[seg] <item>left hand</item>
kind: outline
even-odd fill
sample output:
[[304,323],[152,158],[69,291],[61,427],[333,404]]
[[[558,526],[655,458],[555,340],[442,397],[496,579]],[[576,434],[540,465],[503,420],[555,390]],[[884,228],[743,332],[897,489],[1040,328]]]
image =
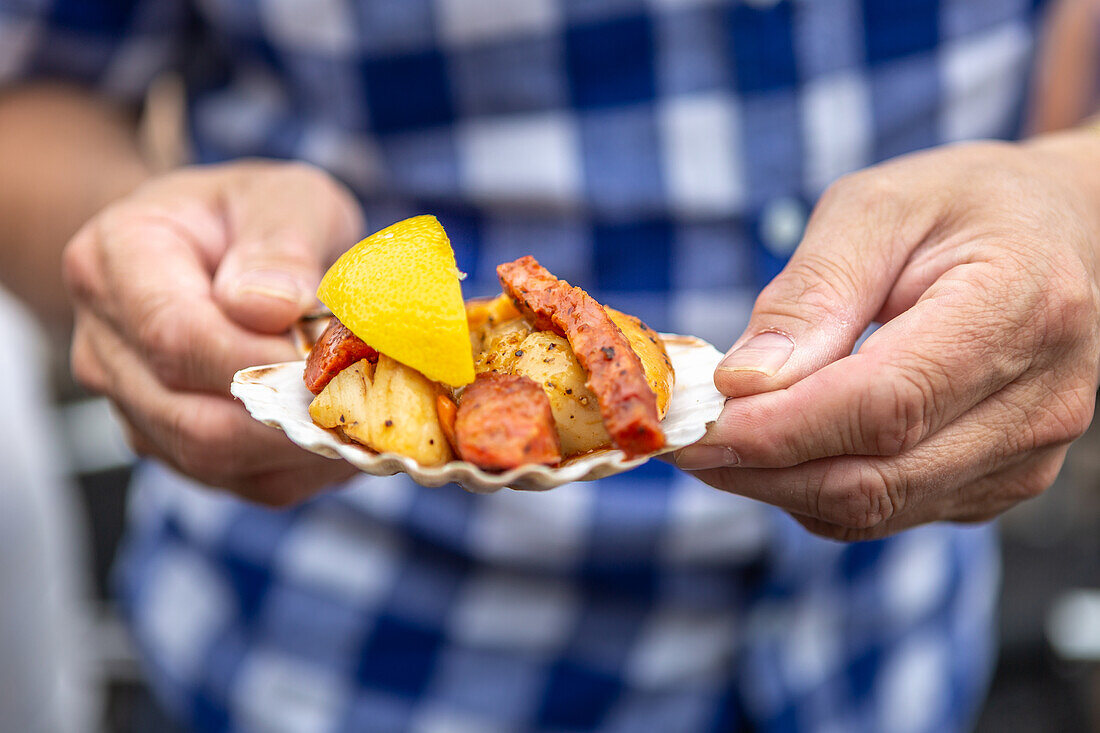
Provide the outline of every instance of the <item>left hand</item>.
[[[848,541],[874,538],[934,520],[983,521],[1048,488],[1060,470],[1069,443],[1084,433],[1092,418],[1100,366],[1100,293],[1097,280],[1100,220],[1100,135],[1086,131],[1021,145],[982,143],[955,146],[904,157],[840,179],[823,196],[789,265],[759,296],[748,327],[715,373],[716,387],[729,398],[719,419],[700,442],[676,454],[677,464],[715,487],[778,505],[815,533]],[[872,321],[884,324],[852,355],[856,340]]]

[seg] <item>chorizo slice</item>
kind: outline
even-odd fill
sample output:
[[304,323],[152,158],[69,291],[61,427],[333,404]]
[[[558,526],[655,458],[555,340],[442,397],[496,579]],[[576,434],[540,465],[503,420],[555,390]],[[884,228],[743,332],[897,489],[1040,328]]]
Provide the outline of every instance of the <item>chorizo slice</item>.
[[548,398],[540,386],[529,378],[517,375],[487,372],[478,375],[473,383],[465,388],[458,404],[455,426],[455,434],[458,452],[461,458],[487,470],[501,471],[527,464],[556,465],[561,459],[560,445]]
[[307,360],[304,376],[305,385],[315,395],[320,394],[328,383],[339,373],[352,364],[362,359],[366,359],[372,363],[377,363],[379,356],[378,352],[364,342],[334,317],[311,350]]
[[536,329],[556,331],[568,340],[580,364],[588,374],[587,385],[596,396],[605,426],[615,445],[631,457],[653,452],[665,446],[665,437],[660,427],[655,394],[647,382],[642,364],[626,337],[600,304],[583,290],[555,277],[529,255],[497,267],[497,272],[505,292],[512,297],[518,309],[534,322]]

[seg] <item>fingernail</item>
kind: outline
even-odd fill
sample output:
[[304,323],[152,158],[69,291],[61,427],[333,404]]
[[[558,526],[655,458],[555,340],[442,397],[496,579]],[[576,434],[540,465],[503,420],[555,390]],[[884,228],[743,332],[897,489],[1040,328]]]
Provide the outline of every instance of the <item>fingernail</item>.
[[730,467],[739,465],[740,459],[736,452],[729,446],[711,445],[694,445],[683,449],[675,454],[675,462],[678,467],[685,470],[698,470],[722,467]]
[[774,375],[788,360],[794,349],[794,343],[788,336],[775,332],[764,332],[754,337],[737,349],[728,353],[719,365],[719,369],[730,371],[755,371],[769,377]]
[[239,276],[234,287],[234,292],[239,295],[245,294],[256,295],[297,303],[301,300],[302,290],[295,277],[285,271],[266,269],[248,271]]

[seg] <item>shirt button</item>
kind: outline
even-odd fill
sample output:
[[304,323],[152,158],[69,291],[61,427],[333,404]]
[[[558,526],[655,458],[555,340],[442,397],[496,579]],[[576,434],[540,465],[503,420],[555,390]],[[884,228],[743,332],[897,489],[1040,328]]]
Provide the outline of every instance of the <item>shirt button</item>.
[[772,254],[778,257],[787,257],[795,250],[803,235],[807,220],[806,206],[798,199],[785,197],[772,200],[763,209],[760,222],[760,235],[765,248]]

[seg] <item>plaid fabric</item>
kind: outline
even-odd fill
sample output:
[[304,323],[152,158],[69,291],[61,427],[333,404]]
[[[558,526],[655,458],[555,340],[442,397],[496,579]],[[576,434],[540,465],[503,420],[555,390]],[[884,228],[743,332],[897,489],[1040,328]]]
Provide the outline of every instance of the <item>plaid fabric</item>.
[[[662,329],[698,333],[724,348],[740,333],[757,289],[775,274],[796,244],[812,202],[834,178],[889,156],[953,140],[1013,135],[1030,62],[1035,4],[1029,0],[219,0],[0,0],[0,80],[62,76],[135,101],[158,70],[180,68],[188,82],[194,150],[203,162],[254,155],[309,159],[344,179],[360,194],[374,230],[411,213],[436,212],[451,234],[469,295],[492,293],[495,263],[531,252],[555,272]],[[129,543],[119,571],[121,597],[159,695],[182,722],[201,730],[376,731],[685,731],[689,730],[948,731],[969,726],[989,673],[997,560],[991,529],[929,526],[883,541],[844,546],[813,538],[777,510],[709,489],[661,463],[618,477],[537,494],[470,495],[454,488],[424,489],[398,478],[361,479],[294,509],[274,513],[203,491],[151,464],[139,472]]]

